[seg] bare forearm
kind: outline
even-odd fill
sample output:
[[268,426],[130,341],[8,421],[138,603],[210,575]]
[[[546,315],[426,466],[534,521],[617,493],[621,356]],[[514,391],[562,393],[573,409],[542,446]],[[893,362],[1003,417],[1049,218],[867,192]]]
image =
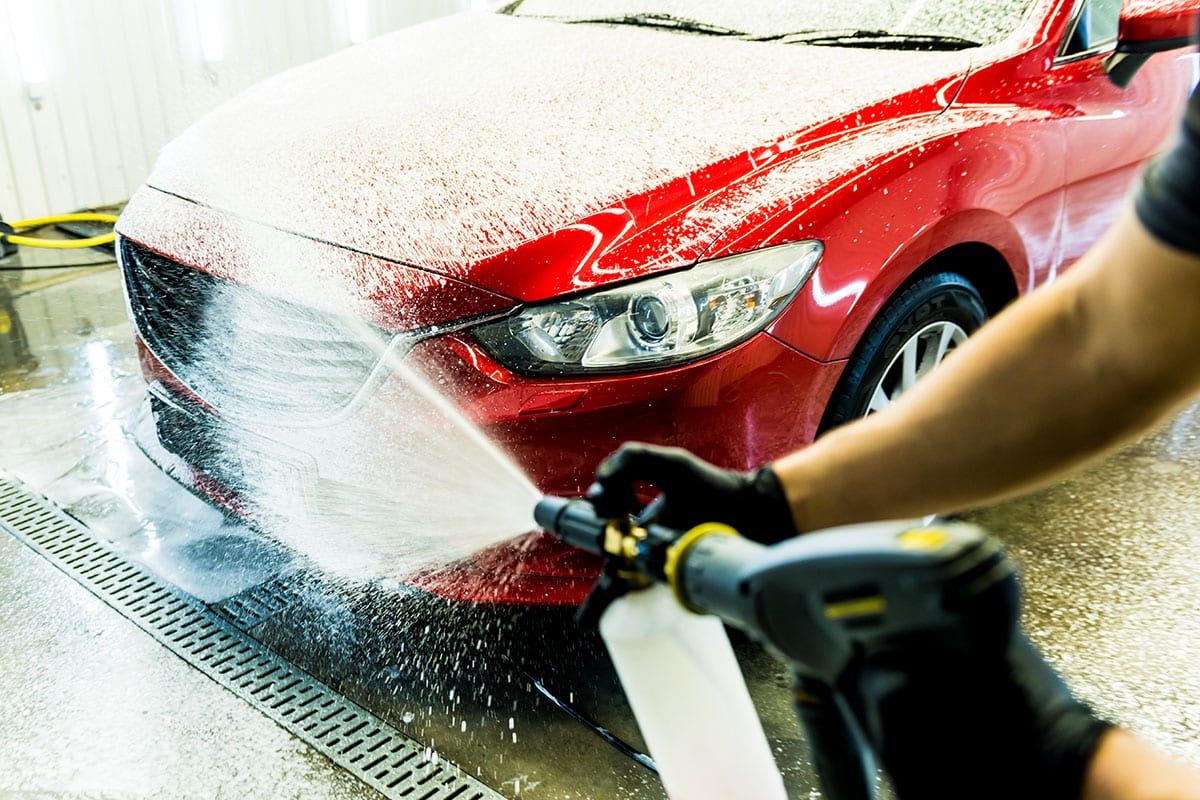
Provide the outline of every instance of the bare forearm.
[[1171,364],[1172,354],[1158,348],[1180,348],[1178,341],[1159,342],[1154,297],[1130,306],[1126,294],[1138,273],[1138,262],[1167,255],[1192,268],[1185,258],[1155,244],[1128,215],[1070,276],[1024,300],[989,324],[940,368],[888,410],[831,433],[807,449],[775,464],[801,531],[884,518],[953,511],[987,502],[1048,482],[1072,466],[1146,430],[1174,408],[1196,385],[1200,364]]
[[1106,735],[1092,760],[1085,782],[1083,800],[1200,800],[1200,774],[1165,757],[1127,732],[1114,729]]

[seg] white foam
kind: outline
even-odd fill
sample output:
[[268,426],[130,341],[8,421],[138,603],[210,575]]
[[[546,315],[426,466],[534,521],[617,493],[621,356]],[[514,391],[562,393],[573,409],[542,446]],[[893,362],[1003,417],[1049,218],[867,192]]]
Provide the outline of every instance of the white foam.
[[932,53],[765,44],[640,29],[564,24],[486,14],[463,14],[407,29],[272,78],[208,115],[164,150],[149,182],[153,186],[270,224],[376,254],[462,275],[463,265],[551,231],[726,157],[736,155],[917,85],[960,74],[969,66],[969,51]]
[[850,137],[845,137],[764,170],[731,188],[712,201],[698,204],[685,215],[679,234],[684,243],[733,226],[754,213],[765,214],[795,207],[798,214],[803,207],[796,204],[822,188],[835,189],[843,182],[854,180],[861,170],[883,157],[898,155],[934,141],[956,136],[978,128],[1043,120],[1052,116],[1052,112],[1014,106],[997,105],[954,109],[943,114],[930,114],[884,122]]
[[577,18],[597,18],[639,13],[659,13],[721,26],[753,35],[768,35],[813,30],[885,30],[890,32],[950,35],[985,43],[996,43],[1015,31],[1037,1],[1025,0],[859,0],[836,2],[825,0],[738,0],[734,3],[727,0],[525,0],[517,9],[517,14]]

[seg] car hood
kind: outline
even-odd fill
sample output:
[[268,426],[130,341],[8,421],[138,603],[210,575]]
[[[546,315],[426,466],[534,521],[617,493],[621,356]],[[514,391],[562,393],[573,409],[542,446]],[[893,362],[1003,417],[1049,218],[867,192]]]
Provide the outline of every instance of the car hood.
[[[469,281],[474,265],[617,206],[639,226],[632,199],[678,179],[704,178],[715,165],[920,86],[964,75],[970,54],[902,52],[757,43],[626,27],[566,24],[469,12],[405,29],[265,80],[208,114],[163,150],[147,183],[163,192],[264,225]],[[514,257],[506,270],[533,269]]]

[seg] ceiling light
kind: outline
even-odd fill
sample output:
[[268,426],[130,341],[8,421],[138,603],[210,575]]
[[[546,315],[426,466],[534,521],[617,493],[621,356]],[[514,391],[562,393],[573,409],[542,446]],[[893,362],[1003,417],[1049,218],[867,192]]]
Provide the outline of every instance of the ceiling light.
[[346,22],[349,41],[354,44],[362,43],[371,37],[370,12],[367,0],[346,0]]
[[202,55],[205,63],[214,64],[223,61],[225,57],[225,47],[221,4],[221,0],[194,0],[194,4]]
[[21,77],[27,87],[47,82],[49,75],[41,44],[42,28],[37,17],[34,0],[16,0],[9,4],[12,26],[12,30]]

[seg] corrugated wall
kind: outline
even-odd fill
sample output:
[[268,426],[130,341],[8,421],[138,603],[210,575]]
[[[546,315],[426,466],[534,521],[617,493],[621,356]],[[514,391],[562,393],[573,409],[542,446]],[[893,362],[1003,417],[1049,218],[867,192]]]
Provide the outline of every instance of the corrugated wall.
[[[18,219],[124,200],[146,176],[159,148],[207,109],[261,78],[350,45],[352,18],[365,21],[365,32],[374,35],[469,6],[471,0],[0,0],[0,217]],[[205,61],[206,44],[209,56],[222,56],[211,64]]]

